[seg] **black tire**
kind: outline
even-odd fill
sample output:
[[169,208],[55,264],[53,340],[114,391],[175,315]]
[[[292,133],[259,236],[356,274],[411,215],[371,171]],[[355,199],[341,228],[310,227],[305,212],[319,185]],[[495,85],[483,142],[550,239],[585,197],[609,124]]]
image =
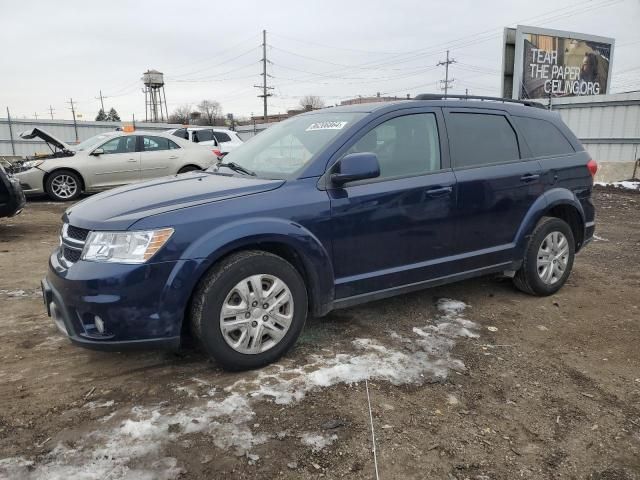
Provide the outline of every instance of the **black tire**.
[[[303,329],[307,317],[308,307],[307,290],[300,273],[289,263],[280,257],[264,251],[252,250],[233,254],[212,268],[201,281],[195,291],[190,308],[190,319],[193,336],[209,355],[215,359],[224,369],[234,371],[259,368],[275,361],[288,351],[296,341]],[[283,281],[290,290],[293,301],[293,318],[286,333],[279,342],[264,352],[251,354],[239,352],[230,346],[225,339],[220,324],[220,313],[227,297],[237,284],[248,277],[259,274],[272,275]]]
[[[82,181],[79,175],[75,171],[61,169],[53,172],[47,178],[45,185],[45,190],[49,197],[55,201],[71,201],[77,199],[82,192]],[[70,178],[74,185],[73,191],[70,190],[69,196],[62,195],[59,187],[56,183],[65,177]]]
[[194,165],[188,165],[183,167],[178,171],[178,175],[179,174],[185,173],[193,171],[197,171],[201,170],[200,168]]
[[[543,217],[538,223],[529,240],[525,253],[522,266],[516,273],[513,279],[514,285],[520,290],[531,295],[542,296],[547,296],[556,293],[565,283],[571,272],[574,261],[575,253],[575,242],[572,230],[567,223],[558,218],[552,217]],[[566,238],[568,245],[568,255],[565,268],[561,276],[556,279],[554,283],[550,284],[543,281],[538,271],[538,253],[541,246],[545,239],[551,232],[560,232]]]

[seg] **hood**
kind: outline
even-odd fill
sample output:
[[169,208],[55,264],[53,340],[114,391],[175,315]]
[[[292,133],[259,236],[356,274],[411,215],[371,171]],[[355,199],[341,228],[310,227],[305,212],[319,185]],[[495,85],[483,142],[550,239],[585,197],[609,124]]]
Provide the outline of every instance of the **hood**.
[[63,218],[67,222],[78,227],[93,230],[125,230],[137,221],[150,216],[199,205],[272,190],[281,186],[285,181],[239,176],[229,176],[205,172],[193,172],[188,174],[163,178],[118,188],[94,195],[68,209]]
[[45,131],[38,128],[34,128],[23,132],[19,134],[20,138],[25,139],[30,139],[39,138],[43,140],[51,146],[55,147],[56,150],[67,151],[71,151],[72,147],[58,139],[49,133]]

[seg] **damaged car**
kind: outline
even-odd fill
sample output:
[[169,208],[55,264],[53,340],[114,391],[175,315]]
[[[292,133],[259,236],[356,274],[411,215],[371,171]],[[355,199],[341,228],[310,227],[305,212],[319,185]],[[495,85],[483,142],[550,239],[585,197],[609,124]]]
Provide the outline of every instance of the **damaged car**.
[[116,131],[103,133],[90,138],[76,145],[69,145],[44,130],[36,128],[20,133],[22,139],[42,139],[47,145],[51,152],[36,155],[14,164],[12,172],[19,181],[23,191],[27,195],[47,194],[54,201],[66,201],[75,200],[82,193],[96,192],[131,183],[208,168],[217,161],[217,155],[212,149],[192,143],[164,133],[139,131],[133,132]]
[[25,205],[25,197],[18,180],[5,170],[2,163],[0,163],[0,218],[5,217],[11,217],[20,213]]

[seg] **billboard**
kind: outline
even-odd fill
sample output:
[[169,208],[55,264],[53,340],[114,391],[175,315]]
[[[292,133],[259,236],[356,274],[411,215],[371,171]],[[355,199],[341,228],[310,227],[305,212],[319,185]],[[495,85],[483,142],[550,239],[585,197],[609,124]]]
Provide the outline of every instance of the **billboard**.
[[511,97],[521,99],[538,99],[554,97],[562,97],[605,94],[609,91],[614,43],[613,39],[583,34],[523,26],[518,26],[515,32],[512,76]]

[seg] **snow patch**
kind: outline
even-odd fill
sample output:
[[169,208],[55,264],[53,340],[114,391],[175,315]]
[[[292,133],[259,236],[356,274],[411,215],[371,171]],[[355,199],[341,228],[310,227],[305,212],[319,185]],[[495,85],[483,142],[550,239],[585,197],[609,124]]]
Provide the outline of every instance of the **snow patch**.
[[323,449],[327,446],[335,442],[339,437],[335,434],[327,435],[319,433],[310,433],[309,432],[301,434],[301,443],[307,446],[311,447],[313,452],[317,452]]
[[624,189],[633,190],[640,190],[640,181],[619,181],[617,182],[595,182],[594,185],[605,186],[611,186]]
[[[183,435],[198,433],[208,435],[215,446],[247,457],[251,463],[259,459],[251,450],[257,445],[267,441],[270,435],[255,432],[253,403],[267,399],[281,405],[300,401],[310,392],[339,384],[350,384],[367,380],[382,380],[397,385],[410,383],[415,384],[445,379],[451,370],[460,371],[465,370],[464,363],[449,356],[457,338],[477,338],[479,326],[463,316],[468,307],[464,302],[444,298],[437,303],[439,315],[426,325],[415,328],[407,335],[390,332],[383,343],[375,339],[361,338],[352,341],[353,352],[340,354],[325,349],[322,355],[313,355],[305,365],[297,365],[284,361],[267,367],[256,373],[246,373],[245,377],[218,393],[214,387],[208,390],[208,399],[193,394],[200,388],[212,386],[206,381],[194,378],[192,386],[175,386],[176,391],[186,392],[194,406],[178,408],[165,403],[152,407],[135,406],[115,427],[107,427],[124,412],[115,413],[101,419],[102,428],[78,439],[73,448],[60,444],[36,464],[21,458],[0,459],[0,474],[29,480],[74,478],[93,479],[174,479],[182,472],[174,458],[162,456],[165,446],[180,440]],[[307,432],[300,435],[300,441],[316,452],[337,441],[338,435]],[[100,408],[114,405],[107,403],[92,405],[88,408]]]

